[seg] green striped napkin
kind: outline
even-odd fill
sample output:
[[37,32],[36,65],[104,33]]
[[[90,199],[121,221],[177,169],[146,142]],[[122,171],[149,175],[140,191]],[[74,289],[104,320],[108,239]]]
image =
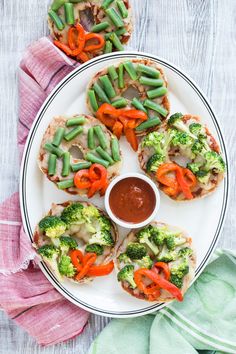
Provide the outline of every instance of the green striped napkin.
[[180,303],[176,301],[154,314],[132,319],[114,319],[109,324],[94,341],[90,348],[88,354],[174,354],[219,354],[232,353],[236,354],[236,254],[228,250],[217,250],[211,261],[200,276],[191,287],[185,296],[184,302]]

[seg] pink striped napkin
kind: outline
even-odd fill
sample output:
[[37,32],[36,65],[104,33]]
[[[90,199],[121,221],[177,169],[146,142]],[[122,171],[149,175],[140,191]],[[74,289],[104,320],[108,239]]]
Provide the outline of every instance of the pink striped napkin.
[[[7,314],[26,330],[29,334],[33,336],[39,344],[46,345],[55,344],[69,339],[81,333],[88,320],[88,313],[74,305],[62,297],[47,280],[34,261],[36,255],[23,229],[21,219],[18,193],[15,193],[0,206],[0,304]],[[57,49],[49,39],[45,37],[34,43],[28,48],[20,65],[19,82],[20,103],[18,133],[18,142],[21,158],[30,127],[39,109],[49,93],[61,80],[66,75],[80,64],[70,59]]]

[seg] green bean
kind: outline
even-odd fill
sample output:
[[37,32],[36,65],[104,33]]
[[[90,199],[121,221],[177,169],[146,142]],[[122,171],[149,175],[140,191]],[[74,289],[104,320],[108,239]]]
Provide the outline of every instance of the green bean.
[[113,46],[111,41],[107,40],[106,41],[104,51],[105,54],[113,52],[112,51],[112,46]]
[[160,87],[152,90],[147,91],[147,95],[149,99],[154,99],[158,97],[161,97],[167,94],[168,91],[166,87],[162,86],[164,87]]
[[63,155],[63,162],[62,175],[63,177],[67,177],[69,175],[70,171],[70,154],[69,152],[65,152]]
[[135,130],[138,131],[140,131],[145,130],[154,126],[162,124],[161,123],[161,119],[160,121],[159,117],[152,117],[154,118],[150,118],[146,121],[142,123],[138,126],[137,126]]
[[107,75],[103,75],[105,76],[101,76],[99,79],[101,82],[104,90],[106,94],[109,99],[114,98],[116,95],[116,93],[112,85],[112,84]]
[[91,32],[96,33],[98,33],[104,30],[110,26],[111,25],[107,22],[102,22],[98,24],[97,24],[92,27]]
[[106,10],[112,3],[114,0],[104,0],[102,3],[101,7]]
[[71,3],[65,3],[64,6],[65,15],[65,19],[67,24],[73,25],[75,21],[74,16],[74,5]]
[[136,81],[138,78],[136,71],[132,62],[128,61],[127,60],[124,64],[124,67],[126,71],[127,71],[129,75],[132,80]]
[[49,16],[55,24],[58,30],[62,31],[63,30],[65,26],[62,19],[58,16],[56,12],[52,10],[51,9],[48,13]]
[[118,12],[113,8],[110,8],[105,11],[107,15],[111,20],[113,24],[114,24],[116,28],[120,28],[124,26],[124,23]]
[[57,156],[55,154],[51,154],[49,155],[48,166],[48,175],[51,176],[55,175],[56,171]]
[[91,153],[88,153],[86,156],[86,160],[87,160],[93,163],[97,163],[102,165],[107,168],[108,168],[109,164],[109,162],[105,160],[98,157]]
[[112,66],[108,68],[108,73],[110,77],[111,80],[114,81],[117,79],[118,79],[118,75],[114,66]]
[[154,68],[149,66],[147,66],[143,64],[138,64],[137,68],[138,70],[139,71],[146,74],[147,75],[153,78],[159,78],[160,74],[160,72]]
[[91,106],[94,112],[96,112],[98,109],[99,108],[98,105],[95,93],[95,91],[90,89],[89,91],[88,89],[88,96],[90,103]]
[[101,88],[97,82],[93,85],[93,88],[99,98],[103,103],[105,102],[110,104],[110,101],[103,89]]
[[118,37],[119,37],[125,34],[127,31],[125,27],[121,28],[115,31],[111,32],[105,34],[105,38],[106,40],[111,38],[110,37],[110,36],[115,33]]
[[120,98],[112,102],[112,106],[116,108],[121,108],[126,107],[128,102],[127,101],[126,99],[122,97],[123,98]]
[[81,117],[77,117],[73,118],[67,120],[66,125],[68,127],[76,125],[81,125],[85,123],[86,122],[86,118],[82,116]]
[[121,15],[123,18],[127,18],[128,16],[128,11],[123,1],[121,0],[116,2]]
[[94,130],[92,126],[91,129],[90,127],[88,131],[87,142],[88,148],[92,150],[95,148]]
[[119,51],[123,51],[124,49],[124,48],[120,40],[116,34],[117,33],[113,33],[110,37],[111,38],[109,38],[112,43],[113,43],[114,47],[118,49]]
[[53,146],[51,143],[47,143],[44,145],[44,149],[58,156],[58,157],[62,157],[62,156],[64,152],[63,150],[58,147]]
[[166,117],[168,113],[168,112],[165,108],[158,104],[150,100],[146,99],[144,103],[144,105],[145,107],[157,112],[163,116]]
[[65,4],[67,0],[54,0],[51,6],[51,9],[56,12],[61,7]]
[[94,131],[94,132],[96,135],[102,148],[105,149],[106,149],[108,144],[107,145],[107,140],[105,135],[100,125],[98,125],[93,127]]
[[75,128],[70,131],[66,134],[64,135],[64,139],[67,141],[71,141],[73,139],[83,131],[83,127],[79,126]]
[[67,179],[69,180],[64,180],[57,183],[58,188],[63,190],[64,189],[71,188],[69,187],[74,187],[74,180],[72,179]]
[[116,162],[121,160],[120,155],[119,143],[117,138],[112,138],[111,141],[111,147],[113,160]]
[[142,85],[158,87],[163,86],[164,82],[162,79],[154,79],[143,76],[142,75],[139,79],[139,81]]
[[61,143],[62,140],[64,136],[65,129],[63,127],[59,127],[59,129],[58,127],[54,135],[54,137],[52,143],[54,146],[58,147]]
[[125,84],[124,83],[124,68],[123,64],[120,64],[118,68],[118,88],[120,88],[120,89],[124,88]]
[[114,161],[110,155],[104,150],[99,146],[96,148],[96,152],[104,159],[108,161],[110,165],[114,164]]
[[76,172],[83,169],[87,169],[93,164],[90,162],[80,162],[82,163],[72,164],[71,167],[72,171],[75,172]]
[[134,97],[131,103],[136,109],[143,111],[146,113],[147,113],[147,111],[141,102],[135,97]]

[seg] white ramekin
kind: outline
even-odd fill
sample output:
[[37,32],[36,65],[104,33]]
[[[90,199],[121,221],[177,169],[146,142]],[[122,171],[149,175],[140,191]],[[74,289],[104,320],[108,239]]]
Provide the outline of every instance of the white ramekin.
[[[132,228],[138,228],[143,227],[149,223],[155,218],[160,206],[160,196],[158,188],[156,186],[152,180],[143,174],[135,173],[128,173],[117,177],[110,183],[106,191],[105,196],[105,207],[108,214],[113,221],[117,224],[125,228],[131,229]],[[130,177],[134,177],[143,180],[148,183],[153,190],[155,194],[156,200],[156,204],[154,209],[151,215],[145,220],[139,223],[130,223],[122,220],[116,217],[113,213],[110,207],[109,201],[110,193],[113,188],[117,183],[118,182],[122,180]]]

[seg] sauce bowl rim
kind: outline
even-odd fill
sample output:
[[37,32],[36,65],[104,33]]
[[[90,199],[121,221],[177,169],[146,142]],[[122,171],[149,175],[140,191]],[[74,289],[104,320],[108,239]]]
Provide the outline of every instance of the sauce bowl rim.
[[[105,208],[110,218],[118,225],[128,229],[134,229],[143,227],[150,223],[152,221],[153,221],[160,207],[160,194],[158,189],[154,182],[148,177],[145,175],[141,173],[127,173],[116,177],[109,185],[105,193],[105,197],[104,200],[105,204]],[[156,203],[152,213],[148,218],[141,222],[137,223],[127,222],[120,219],[113,213],[110,207],[109,199],[111,191],[116,184],[120,181],[127,178],[133,178],[131,177],[140,179],[148,183],[152,189],[155,195],[156,201]]]

